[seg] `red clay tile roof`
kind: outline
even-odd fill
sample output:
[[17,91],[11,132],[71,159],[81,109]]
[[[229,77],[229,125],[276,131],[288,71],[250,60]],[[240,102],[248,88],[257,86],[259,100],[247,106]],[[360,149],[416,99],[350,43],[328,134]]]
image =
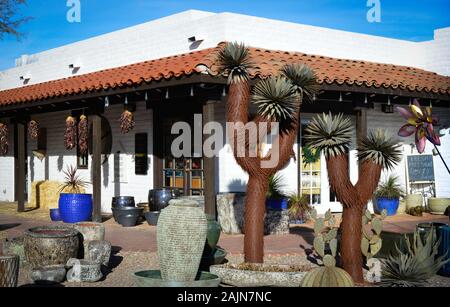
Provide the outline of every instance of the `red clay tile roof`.
[[[256,64],[255,69],[250,72],[252,78],[263,77],[277,73],[282,66],[287,63],[303,63],[308,65],[316,71],[320,83],[333,84],[343,85],[341,84],[373,87],[377,88],[381,87],[439,94],[450,95],[450,78],[416,68],[354,60],[346,60],[300,53],[269,50],[258,48],[250,48],[251,57]],[[205,69],[201,66],[207,66],[210,74],[217,75],[217,68],[214,64],[220,46],[203,50],[124,66],[72,77],[8,90],[0,91],[0,105],[9,105],[74,95],[106,89],[114,89],[132,86],[138,86],[142,83],[198,74]]]

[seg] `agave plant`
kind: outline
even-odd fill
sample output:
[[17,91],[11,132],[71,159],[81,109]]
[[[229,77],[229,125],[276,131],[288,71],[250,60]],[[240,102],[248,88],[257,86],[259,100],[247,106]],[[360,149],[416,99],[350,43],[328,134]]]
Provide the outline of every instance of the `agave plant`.
[[402,153],[400,149],[400,146],[397,141],[392,138],[387,136],[385,132],[381,130],[370,131],[366,137],[362,139],[358,147],[358,157],[359,161],[363,161],[370,160],[381,166],[384,169],[392,169],[395,165],[401,161],[402,157]]
[[67,192],[77,194],[81,193],[83,189],[87,187],[90,184],[79,176],[77,168],[72,166],[68,166],[66,170],[63,171],[65,178],[64,177],[64,182],[61,186],[59,190],[59,192]]
[[289,215],[294,219],[299,219],[306,220],[308,215],[313,209],[310,204],[309,197],[306,195],[300,195],[296,193],[292,193],[294,194],[289,195],[289,201],[288,205]]
[[382,198],[397,199],[401,197],[404,196],[403,190],[401,186],[398,182],[398,176],[390,175],[387,180],[380,184],[374,194],[375,197],[379,198],[384,197]]
[[285,197],[283,190],[285,186],[284,183],[284,179],[281,175],[277,174],[270,177],[268,183],[268,190],[266,194],[266,198],[271,199],[281,199]]
[[389,287],[397,286],[398,287],[414,287],[423,286],[427,280],[434,276],[444,264],[450,261],[450,259],[445,260],[446,254],[437,258],[438,249],[440,244],[440,240],[436,241],[434,231],[429,231],[424,243],[417,230],[414,234],[412,243],[405,235],[405,241],[409,249],[406,253],[401,251],[396,244],[397,255],[392,255],[387,259],[382,261],[382,276],[381,285]]
[[292,121],[296,115],[298,108],[298,102],[294,88],[288,80],[283,77],[269,77],[269,78],[259,81],[255,86],[253,91],[252,100],[257,107],[258,114],[264,117],[270,121],[277,122]]
[[340,114],[333,116],[331,113],[327,114],[323,113],[322,116],[315,116],[305,130],[305,138],[309,147],[323,152],[327,159],[333,157],[347,153],[350,145],[353,132],[353,127],[350,119]]
[[221,71],[223,75],[228,76],[228,84],[238,83],[249,79],[249,69],[253,68],[254,65],[250,58],[249,49],[242,43],[232,42],[234,43],[228,43],[219,51],[218,56],[219,71]]

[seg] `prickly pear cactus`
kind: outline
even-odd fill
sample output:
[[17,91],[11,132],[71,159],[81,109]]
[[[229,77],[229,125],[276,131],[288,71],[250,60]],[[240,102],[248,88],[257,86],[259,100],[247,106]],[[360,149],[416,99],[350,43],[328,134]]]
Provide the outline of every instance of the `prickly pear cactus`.
[[[375,256],[381,249],[382,245],[381,233],[382,231],[382,221],[386,218],[387,214],[386,210],[383,210],[380,217],[373,216],[369,210],[366,211],[362,218],[362,231],[361,250],[363,254],[368,260]],[[370,223],[371,227],[369,230],[366,226]]]
[[[336,222],[335,217],[332,215],[330,210],[328,210],[323,218],[317,218],[317,212],[314,208],[311,212],[311,218],[315,221],[314,228],[315,238],[313,244],[314,249],[318,255],[322,258],[323,263],[327,262],[328,264],[335,263],[330,266],[334,266],[336,262],[335,259],[337,251],[337,236],[338,232],[335,226]],[[331,255],[326,255],[325,252],[327,245],[331,251]]]

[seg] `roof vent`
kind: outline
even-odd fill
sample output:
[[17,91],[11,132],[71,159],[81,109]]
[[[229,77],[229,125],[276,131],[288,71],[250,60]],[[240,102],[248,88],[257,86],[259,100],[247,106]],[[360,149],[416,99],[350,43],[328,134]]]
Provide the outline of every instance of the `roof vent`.
[[28,72],[25,74],[20,76],[19,79],[24,82],[24,84],[28,83],[31,78],[31,74]]

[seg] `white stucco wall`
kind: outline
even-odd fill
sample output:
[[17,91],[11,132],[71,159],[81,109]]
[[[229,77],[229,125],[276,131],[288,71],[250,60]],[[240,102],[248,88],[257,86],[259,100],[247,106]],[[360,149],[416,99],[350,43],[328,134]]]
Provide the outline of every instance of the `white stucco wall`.
[[[23,86],[20,76],[31,75],[28,85],[83,74],[100,70],[192,51],[213,47],[224,41],[242,41],[251,46],[271,49],[301,52],[347,59],[362,60],[418,67],[445,75],[450,75],[450,28],[435,30],[435,40],[424,42],[414,42],[355,33],[244,15],[231,13],[213,13],[191,10],[135,26],[28,56],[23,59],[24,65],[16,67],[0,72],[0,90]],[[81,63],[81,68],[75,74],[68,66],[77,62]],[[188,38],[193,36],[203,41],[196,46],[188,42]]]
[[[14,129],[12,124],[8,124],[9,134],[9,150],[7,156],[0,156],[0,201],[9,201],[14,199],[14,192],[15,194],[14,184]],[[5,118],[2,122],[9,123],[9,119]]]
[[[102,166],[102,212],[110,212],[112,196],[134,196],[136,203],[147,202],[148,192],[153,186],[153,157],[152,126],[153,116],[151,110],[146,110],[145,102],[139,102],[135,114],[135,128],[128,134],[121,134],[118,120],[122,111],[122,105],[113,105],[106,109],[104,115],[109,120],[113,136],[112,151],[107,160]],[[45,180],[45,173],[46,163],[48,163],[49,176],[47,179],[61,182],[64,178],[63,170],[69,165],[76,166],[76,150],[68,151],[64,148],[63,137],[65,126],[65,119],[70,112],[56,112],[33,116],[39,123],[41,127],[47,128],[47,158],[41,161],[32,155],[32,150],[37,148],[36,141],[28,141],[28,191],[31,191],[31,182]],[[147,175],[135,175],[134,163],[135,133],[148,133],[148,149],[149,169]],[[8,182],[7,188],[15,182],[1,169],[6,162],[4,158],[0,158],[1,178],[1,182]],[[124,173],[120,179],[114,168],[114,159],[120,156],[123,162],[121,169]],[[85,179],[91,182],[91,169],[92,163],[90,155],[89,162],[89,170],[80,169],[79,174]],[[8,192],[8,196],[4,200],[12,201],[15,196]],[[87,192],[92,192],[92,186],[88,187]]]

